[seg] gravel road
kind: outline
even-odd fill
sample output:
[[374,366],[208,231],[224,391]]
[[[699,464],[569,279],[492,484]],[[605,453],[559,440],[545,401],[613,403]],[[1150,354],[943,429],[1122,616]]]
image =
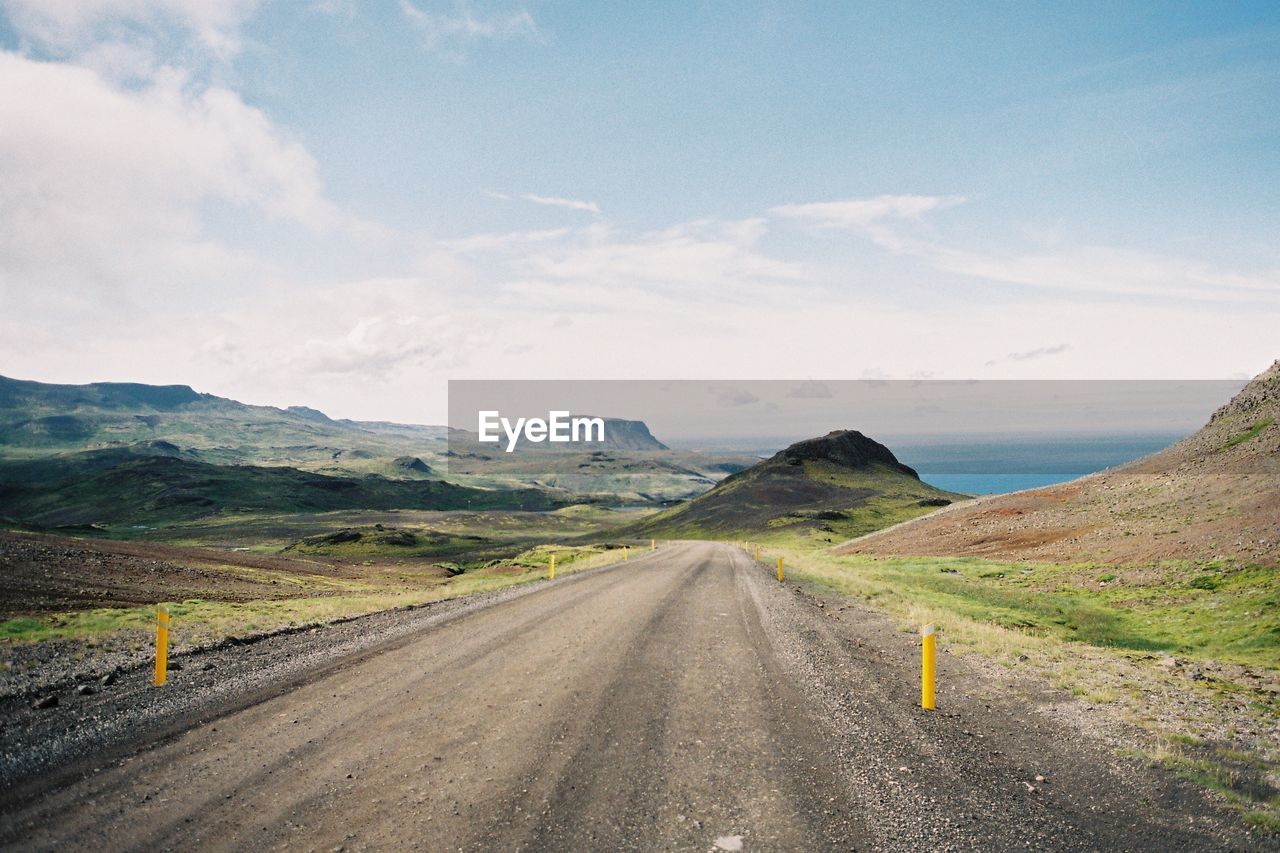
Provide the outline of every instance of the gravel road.
[[916,642],[870,611],[803,593],[732,546],[681,542],[628,562],[551,582],[192,655],[164,689],[147,688],[145,671],[128,673],[89,696],[67,695],[52,709],[9,703],[0,735],[0,846],[16,849],[208,849],[901,850],[935,849],[1200,850],[1276,848],[1186,783],[1115,755],[1115,728],[1095,724],[1060,694],[1015,687],[945,654],[939,656],[939,712],[919,710]]

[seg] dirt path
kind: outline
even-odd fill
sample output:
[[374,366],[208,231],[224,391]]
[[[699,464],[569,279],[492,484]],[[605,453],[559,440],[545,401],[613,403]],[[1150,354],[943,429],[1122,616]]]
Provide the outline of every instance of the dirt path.
[[864,610],[819,607],[728,546],[689,543],[461,613],[376,653],[365,653],[166,738],[142,737],[121,760],[100,761],[54,789],[37,792],[29,778],[6,789],[0,843],[13,848],[198,848],[632,849],[747,850],[1055,847],[1061,849],[1226,849],[1260,845],[1185,786],[1126,764],[1068,723],[983,694],[992,686],[944,655],[942,713],[916,709],[913,643]]

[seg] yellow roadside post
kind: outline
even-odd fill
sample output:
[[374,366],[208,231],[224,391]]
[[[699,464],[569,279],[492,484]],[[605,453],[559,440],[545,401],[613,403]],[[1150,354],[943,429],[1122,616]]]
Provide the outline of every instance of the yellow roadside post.
[[755,545],[755,559],[758,563],[759,560],[759,544]]
[[656,539],[651,539],[651,551],[656,551]]
[[167,679],[167,658],[169,627],[169,613],[166,605],[157,605],[157,628],[156,651],[154,682],[155,686],[164,686]]
[[555,576],[555,555],[551,553],[550,557],[549,574],[549,580],[554,580]]
[[922,627],[922,681],[921,704],[922,708],[928,710],[935,710],[936,644],[935,625],[929,624]]
[[777,578],[779,582],[783,582],[784,578],[783,558],[779,556],[777,563]]
[[629,560],[629,547],[624,545],[624,561]]

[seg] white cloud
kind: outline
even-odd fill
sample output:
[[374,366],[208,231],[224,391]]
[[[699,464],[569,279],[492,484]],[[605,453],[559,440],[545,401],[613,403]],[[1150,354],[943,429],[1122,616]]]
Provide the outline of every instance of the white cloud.
[[0,284],[6,292],[55,286],[69,291],[191,281],[208,281],[244,272],[261,263],[210,238],[203,224],[202,207],[212,201],[225,202],[268,219],[293,223],[320,234],[358,225],[324,196],[315,161],[304,147],[274,127],[268,118],[223,87],[193,89],[183,76],[170,71],[145,88],[121,88],[82,66],[37,61],[0,51],[0,273]]
[[238,52],[241,46],[241,28],[257,8],[260,0],[5,0],[4,8],[15,29],[27,39],[58,55],[75,56],[103,43],[144,43],[168,38],[174,30],[186,35],[217,58],[226,59]]
[[885,220],[918,219],[926,213],[963,203],[964,198],[957,196],[883,195],[877,197],[850,199],[839,201],[780,205],[770,209],[771,215],[798,221],[821,229],[864,230],[874,224]]
[[1071,348],[1070,344],[1063,343],[1055,345],[1040,347],[1022,351],[1009,353],[1001,358],[987,361],[986,366],[990,367],[1005,362],[1024,362],[1062,354],[1068,352]]
[[457,312],[466,304],[455,295],[443,294],[426,279],[408,277],[362,280],[325,287],[282,287],[270,294],[230,304],[206,320],[207,338],[201,343],[197,359],[247,381],[265,372],[276,385],[315,389],[336,383],[340,386],[396,383],[405,376],[444,370],[464,362],[473,346],[488,344],[493,338],[482,324],[471,325]]
[[570,229],[564,228],[494,233],[481,233],[466,237],[443,241],[441,245],[448,250],[465,254],[488,252],[531,244],[551,242],[561,240],[575,233]]
[[[389,371],[405,366],[421,366],[444,353],[448,340],[448,318],[379,313],[362,315],[351,321],[349,328],[341,329],[335,334],[308,337],[301,341],[287,357],[285,363],[289,368],[309,377],[355,377],[361,382],[373,377],[386,376]],[[367,292],[357,295],[357,299],[366,299]]]
[[938,271],[969,278],[1035,288],[1101,294],[1199,300],[1227,299],[1234,301],[1274,300],[1280,298],[1280,271],[1248,275],[1215,269],[1204,263],[1132,249],[1089,245],[1063,246],[1058,238],[1048,248],[985,250],[950,245],[932,235],[920,237],[925,215],[964,202],[961,196],[884,195],[873,198],[777,206],[769,210],[774,216],[794,220],[819,230],[852,231],[866,236],[876,245],[893,254],[920,258]]
[[1280,272],[1249,275],[1215,269],[1204,263],[1177,257],[1136,250],[1102,246],[1055,247],[1047,250],[1013,251],[978,251],[956,248],[934,243],[902,240],[897,243],[898,251],[923,257],[939,270],[979,279],[1047,289],[1116,296],[1140,296],[1173,299],[1246,301],[1280,301]]
[[823,382],[809,380],[800,383],[788,390],[787,397],[798,399],[825,399],[833,397],[830,388]]
[[461,58],[468,44],[484,40],[508,40],[514,38],[538,39],[540,32],[531,14],[523,9],[515,9],[504,12],[488,14],[477,13],[464,2],[457,2],[449,12],[428,11],[408,0],[399,0],[402,13],[415,29],[428,49],[451,58]]
[[574,240],[538,249],[512,260],[512,269],[524,277],[554,282],[577,282],[600,288],[625,284],[661,290],[677,288],[687,295],[730,297],[736,292],[774,283],[799,281],[805,277],[804,265],[770,256],[756,246],[766,227],[762,219],[727,222],[704,220],[631,236],[622,236],[607,227],[578,230]]
[[[705,378],[709,376],[784,379],[820,373],[830,379],[887,376],[876,366],[888,366],[896,377],[929,374],[936,378],[1219,378],[1242,370],[1256,372],[1274,361],[1276,311],[1202,309],[1192,304],[1155,303],[1142,307],[1143,323],[1134,323],[1133,313],[1066,296],[1037,303],[1010,301],[996,310],[980,300],[941,311],[893,306],[835,292],[822,299],[717,300],[711,295],[635,287],[601,288],[587,282],[531,283],[526,289],[488,279],[462,291],[425,276],[283,287],[224,301],[215,311],[195,312],[182,305],[157,304],[148,312],[122,312],[104,323],[102,313],[50,307],[45,322],[31,323],[0,311],[0,364],[5,375],[68,382],[114,379],[161,383],[182,381],[203,390],[264,404],[306,403],[336,416],[442,423],[446,378]],[[1010,361],[988,368],[992,341],[1008,341],[1010,351],[1030,351],[1046,341],[1071,341],[1071,348],[1056,357]],[[570,327],[556,324],[568,311],[577,319]]]
[[728,408],[734,408],[751,405],[760,401],[758,397],[746,388],[740,387],[727,386],[713,389],[709,388],[709,392],[715,394],[717,406]]
[[522,195],[521,198],[540,205],[561,207],[573,210],[589,212],[598,215],[602,214],[599,206],[594,202],[584,201],[560,197],[549,197],[528,193]]
[[[593,202],[563,197],[545,196],[532,193],[524,193],[519,195],[520,199],[540,205],[558,207],[601,215],[602,212],[597,203]],[[490,190],[482,190],[485,195],[496,200],[507,201],[514,200],[511,194]]]

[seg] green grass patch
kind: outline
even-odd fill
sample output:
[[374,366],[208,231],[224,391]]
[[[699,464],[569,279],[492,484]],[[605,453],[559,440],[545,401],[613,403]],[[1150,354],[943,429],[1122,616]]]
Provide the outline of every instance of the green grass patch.
[[1280,834],[1280,815],[1273,811],[1251,810],[1244,813],[1244,820],[1252,826],[1271,834]]
[[995,627],[1025,635],[1138,652],[1160,652],[1275,669],[1280,662],[1280,578],[1275,570],[1257,565],[1240,567],[1174,562],[1144,570],[1126,570],[1124,579],[1098,587],[1097,566],[1007,562],[955,557],[878,558],[859,555],[839,556],[793,545],[784,548],[770,547],[786,556],[791,576],[822,589],[874,602],[897,614],[926,609],[953,626]]
[[1246,431],[1228,440],[1216,451],[1220,453],[1245,443],[1256,437],[1260,434],[1273,423],[1274,419],[1268,418],[1256,423]]
[[30,638],[38,638],[46,628],[43,620],[33,618],[23,617],[6,620],[0,623],[0,639],[24,640]]

